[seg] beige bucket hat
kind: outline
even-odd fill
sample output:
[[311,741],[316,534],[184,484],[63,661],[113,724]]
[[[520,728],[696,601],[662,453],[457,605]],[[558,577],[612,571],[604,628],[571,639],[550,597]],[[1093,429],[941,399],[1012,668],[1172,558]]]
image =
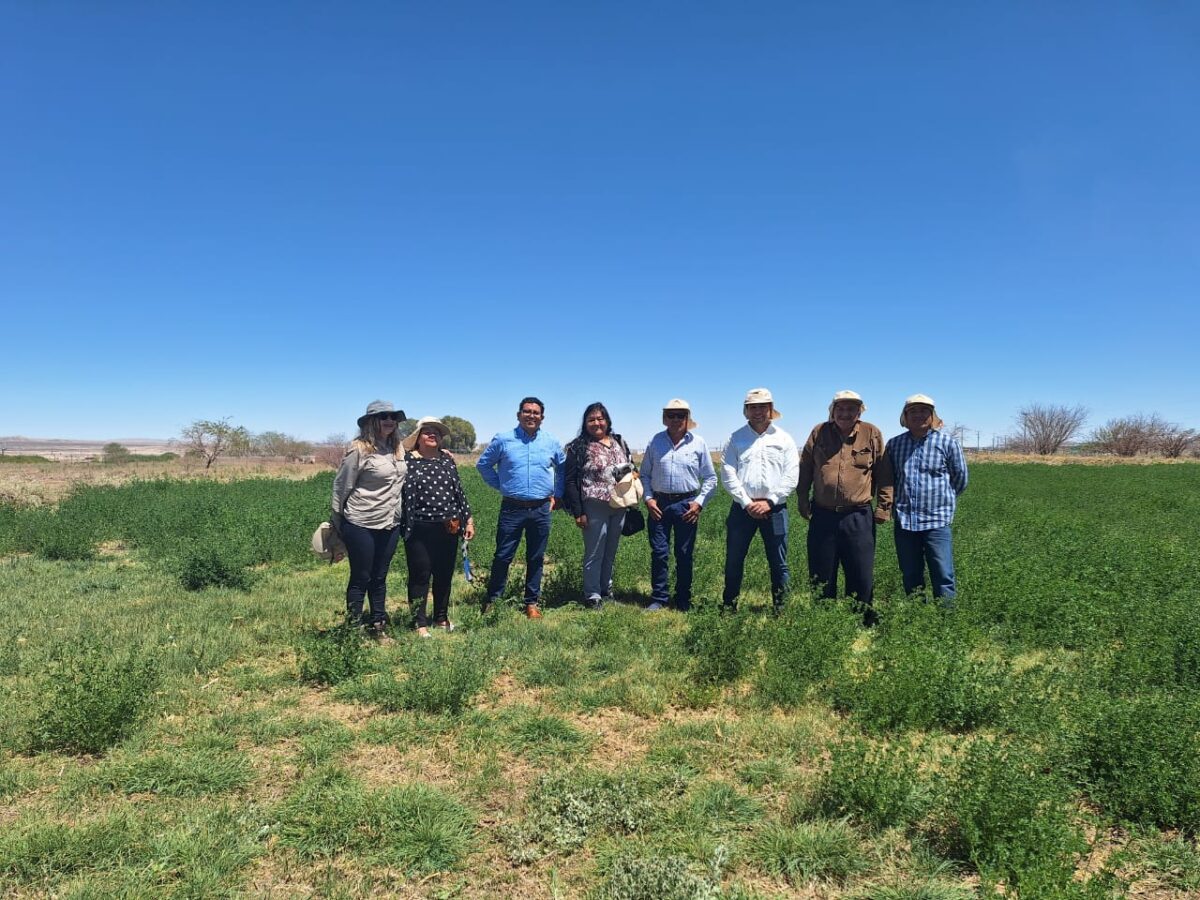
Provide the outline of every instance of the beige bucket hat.
[[692,419],[690,406],[687,401],[680,398],[674,398],[664,405],[663,412],[683,410],[687,413],[687,424],[686,426],[689,430],[697,428],[698,424]]
[[834,407],[839,401],[852,401],[857,402],[860,406],[860,412],[865,412],[868,408],[859,394],[850,390],[843,390],[835,393],[832,400],[829,405],[829,418],[832,422]]
[[747,392],[743,405],[743,411],[745,414],[745,407],[751,404],[766,403],[772,403],[771,420],[782,418],[782,413],[776,408],[774,408],[772,393],[767,388],[755,388]]
[[374,400],[368,405],[365,413],[357,419],[357,425],[361,429],[371,417],[385,413],[393,413],[398,421],[404,420],[406,416],[403,410],[395,408],[391,402],[382,400]]
[[440,435],[443,440],[450,435],[448,427],[437,417],[422,417],[418,422],[413,432],[401,442],[404,449],[408,451],[415,450],[420,433],[424,428],[434,428]]
[[915,405],[925,405],[930,407],[933,412],[931,416],[931,428],[938,430],[942,430],[944,423],[937,414],[935,401],[927,395],[919,394],[910,395],[905,401],[904,406],[899,420],[902,427],[907,428],[907,411],[910,406]]

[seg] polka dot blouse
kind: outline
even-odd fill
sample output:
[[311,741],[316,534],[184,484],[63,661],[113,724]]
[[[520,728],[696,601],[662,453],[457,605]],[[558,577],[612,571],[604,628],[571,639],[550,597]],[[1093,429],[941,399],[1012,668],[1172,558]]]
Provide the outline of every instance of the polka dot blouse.
[[464,522],[472,514],[464,493],[455,462],[447,455],[441,454],[429,460],[417,454],[407,454],[406,459],[408,468],[403,490],[403,508],[405,518],[412,522],[442,522],[452,518],[461,518]]

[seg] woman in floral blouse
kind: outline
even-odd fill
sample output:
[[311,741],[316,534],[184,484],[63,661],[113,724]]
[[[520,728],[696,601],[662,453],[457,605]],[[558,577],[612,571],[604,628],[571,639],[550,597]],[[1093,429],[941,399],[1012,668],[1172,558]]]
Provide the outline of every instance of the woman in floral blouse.
[[460,534],[468,541],[474,537],[474,524],[453,457],[442,449],[442,442],[450,430],[436,417],[421,418],[414,432],[403,441],[407,471],[403,491],[404,530],[408,572],[408,594],[417,633],[422,637],[430,637],[426,606],[431,580],[433,592],[433,626],[449,631],[454,630],[447,613]]
[[633,465],[628,446],[619,434],[613,433],[611,418],[604,404],[595,401],[585,409],[579,436],[565,447],[566,462],[563,504],[583,532],[584,544],[583,573],[583,604],[590,608],[597,608],[612,595],[612,571],[624,521],[625,509],[613,509],[609,503],[611,486]]

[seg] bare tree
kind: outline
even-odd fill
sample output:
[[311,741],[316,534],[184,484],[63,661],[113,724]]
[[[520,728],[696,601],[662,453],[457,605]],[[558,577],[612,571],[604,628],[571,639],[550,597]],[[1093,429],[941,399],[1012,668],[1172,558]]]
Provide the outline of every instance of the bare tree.
[[1175,424],[1170,424],[1166,432],[1160,436],[1158,448],[1164,457],[1175,459],[1183,457],[1188,451],[1194,448],[1200,448],[1200,436],[1195,429],[1185,429]]
[[1055,454],[1079,432],[1087,418],[1088,410],[1082,405],[1071,406],[1034,403],[1021,408],[1016,419],[1021,433],[1016,440],[1026,451],[1042,455]]
[[345,455],[348,445],[348,441],[344,433],[335,433],[327,436],[323,442],[316,445],[314,449],[314,457],[319,464],[327,465],[335,469],[339,467]]
[[204,460],[206,471],[222,454],[250,446],[250,434],[243,426],[231,426],[227,417],[219,420],[197,420],[182,430],[178,443],[185,448],[185,453],[194,455]]
[[1167,430],[1172,427],[1156,413],[1151,414],[1139,414],[1115,418],[1109,420],[1093,432],[1091,442],[1098,451],[1124,457],[1132,457],[1142,453],[1149,453],[1158,449],[1160,441]]

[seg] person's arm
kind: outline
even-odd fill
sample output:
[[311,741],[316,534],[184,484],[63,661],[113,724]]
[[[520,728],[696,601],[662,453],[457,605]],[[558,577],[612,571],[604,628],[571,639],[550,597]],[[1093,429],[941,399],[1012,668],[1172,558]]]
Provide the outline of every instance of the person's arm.
[[882,523],[890,520],[894,499],[894,483],[895,477],[891,457],[885,444],[873,470],[873,486],[876,496],[876,506],[874,514],[874,518],[877,523]]
[[563,469],[563,485],[560,495],[562,500],[561,507],[567,511],[571,516],[577,518],[583,515],[583,507],[581,491],[581,472],[578,463],[578,455],[574,443],[568,444]]
[[797,510],[801,517],[807,520],[811,517],[811,493],[814,476],[814,448],[820,426],[814,428],[806,442],[800,456],[796,490],[797,496]]
[[343,511],[345,504],[354,488],[361,457],[358,449],[352,449],[344,457],[333,482],[330,522],[340,534],[343,520]]
[[722,454],[720,477],[723,485],[734,501],[744,508],[753,501],[748,495],[738,475],[737,467],[740,459],[741,449],[733,438],[731,437]]
[[639,475],[642,483],[643,493],[643,500],[648,501],[653,500],[653,493],[652,486],[654,469],[658,459],[658,451],[656,441],[652,438],[646,448],[639,470]]
[[953,438],[950,438],[950,445],[947,455],[947,465],[949,470],[951,485],[957,495],[961,495],[968,485],[968,475],[964,452],[959,442]]
[[718,479],[707,445],[702,439],[699,439],[699,472],[701,479],[701,486],[695,502],[702,508],[717,489]]
[[497,467],[502,451],[502,447],[499,436],[495,436],[485,449],[476,463],[476,467],[486,484],[498,491],[502,490]]
[[787,441],[783,444],[784,456],[784,466],[782,474],[782,485],[772,492],[769,498],[774,506],[785,506],[788,499],[799,479],[799,451],[793,439],[787,435]]
[[554,492],[554,501],[561,501],[565,488],[565,476],[566,456],[562,446],[556,442],[557,446],[553,456],[553,463],[555,471]]

